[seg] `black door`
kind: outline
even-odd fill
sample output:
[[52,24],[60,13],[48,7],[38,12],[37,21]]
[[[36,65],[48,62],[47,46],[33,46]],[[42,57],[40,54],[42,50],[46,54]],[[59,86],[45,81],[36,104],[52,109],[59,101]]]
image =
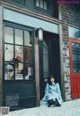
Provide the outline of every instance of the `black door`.
[[41,90],[41,99],[44,95],[44,91],[48,76],[50,75],[54,75],[56,79],[56,83],[57,81],[60,85],[61,84],[61,80],[60,67],[60,55],[59,40],[59,36],[57,34],[47,33],[49,32],[44,32],[44,36],[43,47],[43,77],[42,75],[43,78],[41,82],[41,87],[42,85]]
[[11,23],[5,22],[4,25],[4,32],[3,49],[4,52],[3,57],[3,72],[4,70],[3,77],[3,105],[8,106],[13,110],[15,109],[28,108],[36,106],[36,99],[35,80],[35,76],[34,71],[35,73],[34,56],[34,30],[30,28],[24,27],[16,24],[16,25]]

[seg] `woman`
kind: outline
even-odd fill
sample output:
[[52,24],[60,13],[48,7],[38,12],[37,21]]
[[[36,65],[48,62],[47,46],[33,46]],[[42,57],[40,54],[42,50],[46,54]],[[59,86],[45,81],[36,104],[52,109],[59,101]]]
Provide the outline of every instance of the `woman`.
[[48,81],[47,85],[46,83],[45,94],[42,100],[47,102],[48,103],[48,107],[50,107],[52,105],[61,106],[61,105],[63,101],[61,95],[60,87],[58,83],[55,83],[55,78],[51,75],[50,77],[49,75]]

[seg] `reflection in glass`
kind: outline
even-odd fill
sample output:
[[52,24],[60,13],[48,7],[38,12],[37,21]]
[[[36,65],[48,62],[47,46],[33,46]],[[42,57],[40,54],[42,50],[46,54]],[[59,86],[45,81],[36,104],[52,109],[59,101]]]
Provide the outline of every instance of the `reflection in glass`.
[[23,78],[23,74],[21,72],[23,69],[23,64],[18,61],[16,62],[15,63],[15,79],[18,80],[22,80]]
[[16,59],[22,62],[23,60],[23,47],[21,46],[15,46],[15,58],[18,58]]
[[30,32],[26,31],[24,33],[24,45],[27,46],[32,46],[32,40]]
[[13,28],[9,27],[6,27],[5,25],[4,32],[5,32],[4,36],[5,42],[9,43],[13,43]]
[[39,7],[39,0],[36,0],[36,6]]
[[28,47],[25,47],[24,50],[24,62],[32,62],[32,48]]
[[[4,72],[5,70],[4,79],[7,80],[28,80],[32,79],[33,75],[32,60],[32,33],[30,31],[26,31],[5,26],[4,31],[5,32],[4,35],[4,41],[5,39],[4,46]],[[13,34],[13,29],[14,31],[14,37]],[[24,31],[24,36],[23,34]],[[24,43],[23,41],[24,39]],[[24,54],[24,58],[23,56]]]
[[5,61],[11,61],[14,57],[14,52],[13,45],[7,44],[5,44]]
[[47,10],[47,3],[48,2],[44,1],[44,9]]
[[4,64],[5,68],[5,80],[13,80],[14,78],[14,66],[12,62],[7,62]]
[[20,73],[24,76],[25,80],[29,80],[32,79],[33,72],[31,64],[24,64],[24,66]]
[[23,45],[23,31],[18,29],[15,29],[15,44]]
[[30,81],[32,78],[33,72],[32,67],[28,67],[28,73],[26,77],[25,75],[25,80],[29,79]]
[[40,7],[43,8],[43,0],[40,0]]

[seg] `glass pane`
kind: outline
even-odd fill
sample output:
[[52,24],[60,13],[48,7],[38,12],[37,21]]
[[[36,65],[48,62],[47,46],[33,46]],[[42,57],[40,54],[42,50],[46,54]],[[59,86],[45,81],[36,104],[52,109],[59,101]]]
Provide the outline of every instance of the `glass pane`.
[[4,32],[5,32],[4,36],[5,42],[9,43],[13,43],[13,28],[9,27],[6,27],[5,25]]
[[13,45],[7,44],[5,44],[5,56],[4,60],[6,61],[10,61],[13,60],[14,56],[14,50]]
[[5,72],[5,80],[13,80],[14,78],[14,64],[11,62],[7,62],[4,64]]
[[39,7],[39,0],[36,0],[36,6]]
[[40,0],[40,7],[43,8],[43,0]]
[[24,62],[32,62],[32,48],[30,47],[25,47],[24,50]]
[[48,2],[44,1],[44,9],[47,10],[47,3]]
[[26,31],[24,33],[24,45],[27,46],[32,46],[32,40],[30,32]]
[[23,60],[23,47],[21,46],[15,46],[15,60],[19,60],[17,61],[22,62]]
[[24,76],[25,80],[31,80],[33,77],[33,69],[31,65],[32,64],[24,64],[24,68],[21,70],[21,74]]
[[15,61],[15,79],[18,80],[23,80],[23,76],[22,72],[23,68],[23,64],[17,61],[16,63]]
[[73,68],[73,72],[80,72],[80,44],[76,43],[72,43],[72,62]]
[[15,44],[23,45],[23,31],[18,29],[15,29]]

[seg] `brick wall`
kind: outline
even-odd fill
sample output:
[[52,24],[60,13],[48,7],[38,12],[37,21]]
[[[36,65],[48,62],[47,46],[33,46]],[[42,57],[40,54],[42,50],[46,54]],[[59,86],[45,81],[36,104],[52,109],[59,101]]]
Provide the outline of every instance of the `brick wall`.
[[72,24],[71,25],[79,27],[80,25],[80,12],[79,7],[80,9],[79,5],[74,4],[68,5],[70,4],[61,6],[62,18],[63,22],[62,20],[63,24],[62,22],[62,27],[63,41],[63,53],[64,67],[64,78],[65,92],[65,100],[68,101],[66,100],[71,100],[71,93],[70,78],[70,70],[69,59],[69,55],[68,40],[68,24]]

